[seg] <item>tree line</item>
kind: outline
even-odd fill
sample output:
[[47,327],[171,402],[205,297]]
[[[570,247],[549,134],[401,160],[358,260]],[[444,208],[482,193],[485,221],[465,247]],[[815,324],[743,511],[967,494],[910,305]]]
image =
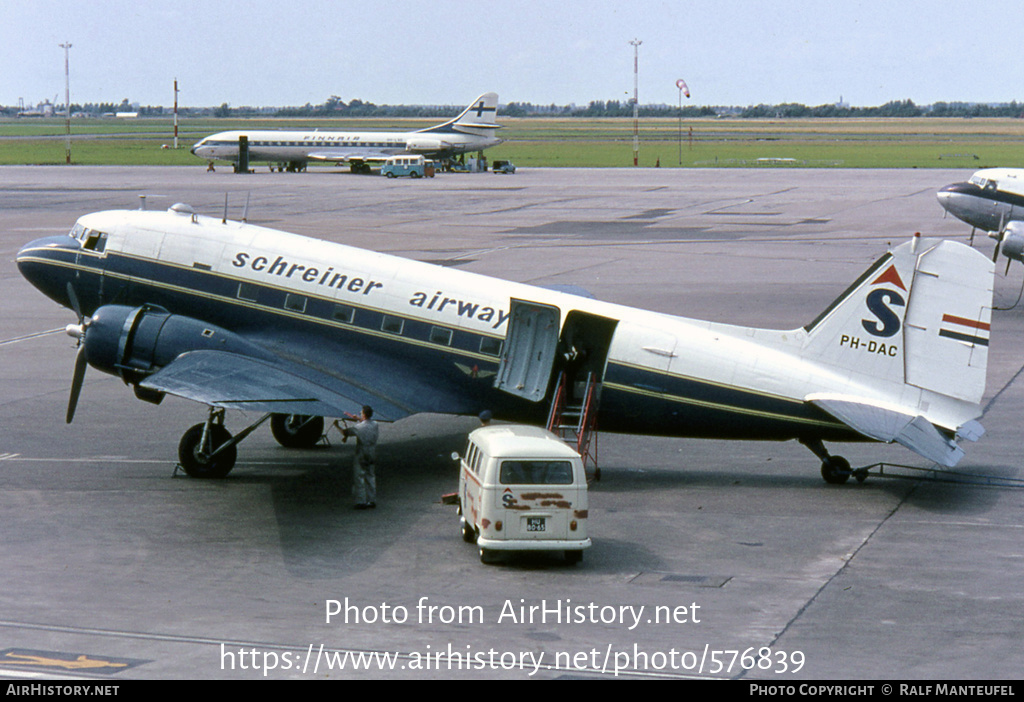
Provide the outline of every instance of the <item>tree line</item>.
[[[772,105],[762,104],[750,106],[679,106],[663,104],[640,105],[637,111],[640,117],[675,117],[679,115],[688,118],[724,116],[743,118],[835,118],[858,117],[1024,117],[1024,103],[1011,102],[995,104],[960,102],[939,102],[929,105],[919,105],[909,99],[888,102],[876,107],[855,107],[843,104],[829,104],[814,106],[792,103]],[[325,104],[279,108],[271,114],[282,117],[417,117],[446,118],[458,113],[463,106],[430,106],[380,105],[356,99],[347,103],[333,95]],[[585,106],[548,104],[542,105],[526,102],[510,102],[499,107],[499,115],[510,117],[556,116],[561,117],[632,117],[633,101],[595,100]],[[267,115],[267,109],[233,108],[225,103],[213,110],[213,114],[220,117]]]
[[[919,117],[999,117],[1024,118],[1024,103],[1011,102],[994,104],[962,102],[937,102],[930,105],[918,105],[908,99],[888,102],[877,107],[855,107],[844,104],[809,106],[797,103],[761,104],[743,107],[735,106],[677,106],[664,104],[640,105],[637,111],[640,117],[682,117],[691,118],[723,116],[741,118],[778,118]],[[227,103],[207,108],[181,107],[178,113],[184,116],[211,116],[219,118],[256,117],[299,117],[320,118],[343,117],[378,118],[450,118],[465,106],[439,105],[379,105],[358,99],[346,102],[334,95],[323,103],[288,107],[232,107]],[[510,117],[632,117],[633,101],[595,100],[585,106],[548,104],[540,105],[528,102],[513,102],[500,106],[499,115]],[[71,113],[95,116],[126,110],[131,103],[126,99],[119,104],[109,103],[72,104]],[[167,114],[170,110],[162,106],[139,106],[139,116],[158,116]],[[15,117],[18,108],[0,106],[0,113]],[[56,114],[64,113],[61,107]]]

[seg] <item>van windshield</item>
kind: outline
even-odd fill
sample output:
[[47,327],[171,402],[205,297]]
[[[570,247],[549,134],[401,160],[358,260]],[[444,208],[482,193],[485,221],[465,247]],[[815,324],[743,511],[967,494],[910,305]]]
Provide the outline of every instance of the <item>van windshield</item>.
[[510,485],[567,485],[573,482],[571,461],[519,460],[506,460],[501,463],[500,478],[501,484]]

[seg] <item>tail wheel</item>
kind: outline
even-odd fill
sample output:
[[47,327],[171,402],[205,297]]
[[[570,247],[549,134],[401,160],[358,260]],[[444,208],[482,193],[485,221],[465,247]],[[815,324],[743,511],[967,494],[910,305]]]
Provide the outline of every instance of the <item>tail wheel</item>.
[[322,437],[324,429],[324,418],[319,416],[274,414],[270,420],[272,433],[276,441],[281,445],[288,448],[310,448],[316,445]]
[[178,449],[179,461],[186,474],[194,478],[208,478],[217,479],[225,477],[234,466],[237,456],[236,446],[232,445],[213,455],[216,450],[232,439],[231,433],[220,424],[213,423],[209,424],[209,432],[204,442],[204,432],[208,424],[200,423],[187,430],[180,440]]
[[822,476],[825,481],[830,484],[842,484],[846,483],[852,473],[849,462],[844,458],[840,456],[831,456],[822,462],[821,471]]

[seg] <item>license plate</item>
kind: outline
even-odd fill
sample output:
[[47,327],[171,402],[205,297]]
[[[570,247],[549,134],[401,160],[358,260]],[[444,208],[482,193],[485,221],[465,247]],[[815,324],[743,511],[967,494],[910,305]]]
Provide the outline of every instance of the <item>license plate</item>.
[[546,517],[526,517],[526,528],[527,532],[541,532],[546,531]]

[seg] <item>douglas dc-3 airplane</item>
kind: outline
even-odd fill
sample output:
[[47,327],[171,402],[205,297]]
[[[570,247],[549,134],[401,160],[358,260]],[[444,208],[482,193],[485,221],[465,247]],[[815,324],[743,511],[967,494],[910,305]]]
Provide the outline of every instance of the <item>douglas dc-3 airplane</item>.
[[289,171],[303,170],[310,161],[348,163],[354,172],[368,172],[372,163],[379,163],[394,155],[407,154],[421,154],[432,159],[447,159],[464,153],[482,150],[503,142],[494,134],[501,127],[496,121],[498,96],[490,91],[480,96],[455,118],[435,126],[412,132],[370,132],[250,130],[221,132],[204,138],[193,146],[192,153],[211,162],[217,160],[233,162],[238,171],[240,137],[246,137],[249,162],[260,161],[280,164]]
[[[543,424],[561,371],[574,362],[576,377],[589,373],[600,382],[599,423],[607,431],[667,436],[802,441],[821,459],[823,478],[844,483],[851,473],[848,460],[828,454],[823,441],[895,441],[936,462],[951,467],[963,454],[958,439],[976,440],[983,431],[977,421],[986,379],[994,264],[966,244],[915,237],[882,256],[809,325],[785,331],[738,327],[636,309],[575,294],[506,281],[196,213],[180,203],[165,211],[107,211],[82,216],[68,234],[25,244],[16,257],[19,270],[38,289],[79,316],[67,331],[80,340],[67,416],[71,422],[87,364],[123,379],[140,399],[158,403],[167,393],[209,405],[208,420],[187,430],[179,445],[179,460],[192,477],[223,477],[234,466],[237,442],[268,417],[279,443],[307,447],[320,440],[325,417],[339,417],[369,403],[381,418],[394,420],[417,412],[473,414],[490,408],[496,417]],[[224,409],[260,412],[265,416],[233,438],[223,424]]]
[[980,228],[998,241],[992,257],[995,262],[1000,251],[1011,260],[1024,261],[1024,169],[1012,168],[992,168],[976,171],[968,181],[947,185],[937,192],[937,197],[944,210],[972,226],[972,242],[975,228]]

